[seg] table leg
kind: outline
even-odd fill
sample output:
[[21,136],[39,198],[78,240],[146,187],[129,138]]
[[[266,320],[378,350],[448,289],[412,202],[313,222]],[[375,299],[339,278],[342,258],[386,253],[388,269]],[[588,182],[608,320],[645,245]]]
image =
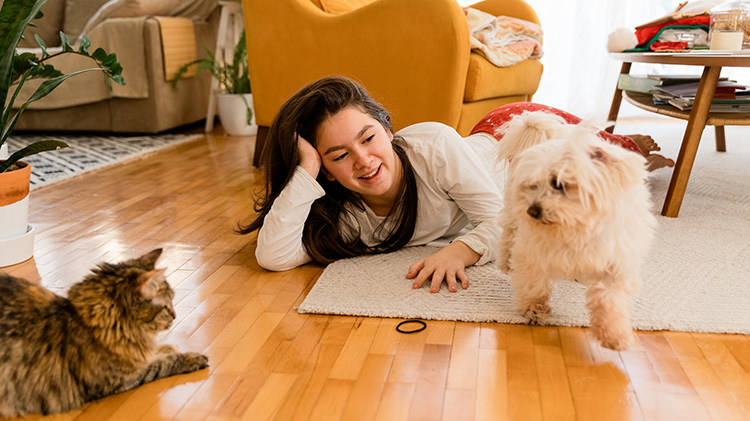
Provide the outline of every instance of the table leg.
[[708,66],[704,69],[696,96],[690,115],[674,170],[667,193],[661,214],[668,217],[677,217],[680,209],[699,144],[705,126],[717,83],[721,70],[721,66]]
[[[605,131],[611,134],[613,133],[617,117],[619,113],[620,106],[622,101],[622,90],[618,88],[619,84],[619,75],[618,77],[618,83],[616,87],[611,106],[608,117],[608,123],[611,122],[611,125],[606,128],[605,127]],[[628,62],[623,62],[620,74],[629,74],[631,67],[632,63]]]
[[724,126],[720,126],[716,125],[715,128],[715,134],[716,150],[719,152],[726,152],[725,133]]

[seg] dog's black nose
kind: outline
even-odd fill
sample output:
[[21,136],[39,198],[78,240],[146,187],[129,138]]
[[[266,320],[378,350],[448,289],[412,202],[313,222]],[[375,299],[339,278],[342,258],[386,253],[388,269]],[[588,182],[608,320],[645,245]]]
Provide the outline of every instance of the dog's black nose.
[[541,208],[537,205],[536,204],[532,204],[532,205],[528,207],[527,212],[528,215],[535,219],[539,219],[541,216],[542,212]]

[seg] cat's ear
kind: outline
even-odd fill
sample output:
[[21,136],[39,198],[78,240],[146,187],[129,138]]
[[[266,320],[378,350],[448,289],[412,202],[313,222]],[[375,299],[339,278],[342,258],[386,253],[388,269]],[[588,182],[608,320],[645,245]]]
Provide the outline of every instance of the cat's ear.
[[145,273],[139,276],[138,281],[138,290],[145,300],[152,300],[158,292],[163,280],[165,269],[157,269]]
[[157,261],[161,255],[164,250],[160,248],[151,251],[148,253],[142,256],[138,259],[149,267],[154,268]]

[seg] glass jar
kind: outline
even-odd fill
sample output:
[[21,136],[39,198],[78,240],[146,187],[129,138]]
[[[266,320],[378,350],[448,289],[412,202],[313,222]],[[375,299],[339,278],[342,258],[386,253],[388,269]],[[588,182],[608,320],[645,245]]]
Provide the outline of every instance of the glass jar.
[[711,21],[709,35],[709,44],[711,49],[720,50],[731,50],[750,49],[750,0],[733,0],[721,4],[711,9]]

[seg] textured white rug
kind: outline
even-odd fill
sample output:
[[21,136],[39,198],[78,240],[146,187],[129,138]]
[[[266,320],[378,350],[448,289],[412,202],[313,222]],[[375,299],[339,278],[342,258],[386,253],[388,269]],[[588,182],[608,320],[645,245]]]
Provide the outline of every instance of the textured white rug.
[[11,154],[34,141],[52,139],[66,141],[71,147],[34,155],[23,159],[32,165],[31,176],[31,190],[70,178],[90,171],[121,162],[178,144],[201,138],[200,134],[185,135],[180,134],[145,135],[133,136],[100,136],[19,134],[11,136],[8,140],[9,150]]
[[[714,150],[713,128],[706,129],[679,217],[675,219],[659,216],[659,228],[650,258],[642,271],[644,282],[634,301],[633,322],[636,329],[750,334],[750,141],[750,128],[726,127],[728,153],[719,153]],[[299,312],[367,316],[484,322],[525,323],[515,310],[512,303],[513,292],[504,275],[491,264],[467,269],[471,282],[469,289],[450,294],[444,284],[439,293],[431,294],[426,286],[414,291],[405,275],[410,264],[436,251],[428,247],[413,247],[388,255],[362,257],[335,262],[326,268],[299,308]],[[551,300],[552,312],[548,325],[588,326],[588,315],[584,299],[584,288],[574,282],[556,282]],[[662,123],[645,125],[631,124],[618,126],[618,133],[648,133],[660,143],[666,156],[676,158],[685,123]],[[653,193],[655,214],[660,211],[672,171],[663,169],[652,173],[650,181]]]

